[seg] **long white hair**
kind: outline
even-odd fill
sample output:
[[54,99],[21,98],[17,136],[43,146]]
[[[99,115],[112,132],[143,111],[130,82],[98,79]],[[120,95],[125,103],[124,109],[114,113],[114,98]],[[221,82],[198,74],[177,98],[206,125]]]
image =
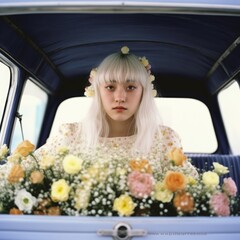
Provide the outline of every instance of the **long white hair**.
[[134,116],[134,133],[136,137],[135,143],[132,150],[135,150],[139,152],[146,153],[150,150],[154,136],[156,133],[160,120],[152,92],[152,85],[149,79],[149,74],[144,66],[135,55],[131,54],[114,53],[104,59],[97,69],[97,72],[93,80],[92,85],[95,93],[88,113],[82,124],[82,130],[86,147],[93,148],[95,147],[98,141],[99,137],[109,137],[109,126],[107,121],[106,114],[103,108],[102,101],[100,96],[99,87],[101,83],[114,80],[118,82],[123,82],[130,80],[138,82],[142,85],[143,91],[141,101],[138,109]]

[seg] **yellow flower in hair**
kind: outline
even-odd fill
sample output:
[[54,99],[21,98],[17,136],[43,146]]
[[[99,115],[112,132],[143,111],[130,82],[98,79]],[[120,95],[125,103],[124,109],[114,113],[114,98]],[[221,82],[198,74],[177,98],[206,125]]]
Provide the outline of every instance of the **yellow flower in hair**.
[[149,62],[146,57],[142,57],[140,60],[144,66],[145,67],[147,67],[149,64]]
[[84,96],[85,95],[87,97],[92,97],[96,94],[95,93],[94,89],[92,85],[91,85],[85,88]]
[[121,50],[122,54],[128,54],[129,52],[129,48],[126,46],[122,47]]
[[157,92],[154,88],[152,91],[152,96],[155,97],[157,96]]
[[151,74],[149,77],[149,81],[152,82],[155,80],[155,76]]

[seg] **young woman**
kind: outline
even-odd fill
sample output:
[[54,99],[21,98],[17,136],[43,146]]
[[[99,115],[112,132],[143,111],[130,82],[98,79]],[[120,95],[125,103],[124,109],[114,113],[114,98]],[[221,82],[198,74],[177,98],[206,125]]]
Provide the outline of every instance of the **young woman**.
[[[90,80],[91,86],[86,89],[86,95],[90,95],[93,97],[91,106],[87,116],[83,122],[66,124],[62,125],[58,135],[48,140],[46,144],[36,152],[40,155],[47,153],[55,155],[58,148],[66,145],[70,150],[70,152],[78,154],[80,152],[85,154],[90,158],[94,159],[98,155],[108,154],[110,160],[111,156],[129,159],[147,159],[154,168],[161,172],[166,172],[172,163],[169,159],[168,154],[175,149],[181,149],[181,143],[178,135],[171,128],[160,125],[160,118],[154,100],[155,91],[152,82],[155,79],[150,70],[151,66],[145,57],[141,58],[129,53],[128,47],[123,47],[120,52],[112,54],[106,57],[98,67],[91,72]],[[195,176],[197,175],[195,168],[186,160],[183,165],[184,171],[189,170],[189,174]]]
[[[59,132],[55,137],[51,137],[43,146],[32,153],[34,146],[26,140],[19,146],[4,167],[0,168],[0,186],[7,191],[0,194],[0,200],[5,201],[3,210],[12,214],[20,214],[25,213],[51,215],[75,215],[108,216],[117,215],[121,216],[142,215],[176,215],[178,211],[192,212],[194,208],[194,198],[183,191],[198,175],[196,169],[192,166],[183,153],[179,137],[173,130],[160,124],[158,113],[154,101],[155,91],[152,84],[153,76],[150,71],[150,66],[146,58],[139,58],[129,53],[125,46],[120,52],[107,56],[91,76],[91,86],[86,89],[86,94],[93,97],[92,105],[85,120],[80,123],[71,123],[62,125]],[[166,209],[161,206],[167,202]],[[168,206],[172,200],[174,205]],[[176,197],[173,196],[176,191]],[[10,190],[15,187],[14,191]]]

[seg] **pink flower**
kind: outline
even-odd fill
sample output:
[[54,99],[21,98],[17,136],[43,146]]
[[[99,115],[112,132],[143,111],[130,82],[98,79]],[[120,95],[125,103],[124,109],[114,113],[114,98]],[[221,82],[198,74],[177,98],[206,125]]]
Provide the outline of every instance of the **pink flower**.
[[227,178],[224,179],[223,188],[224,191],[227,195],[235,197],[237,193],[237,187],[234,181],[231,177]]
[[212,196],[210,200],[210,205],[216,215],[221,216],[226,216],[230,215],[230,210],[229,206],[230,202],[228,196],[224,193],[219,192],[212,195]]
[[134,197],[139,198],[143,198],[149,196],[153,190],[153,178],[151,174],[147,173],[143,173],[136,171],[132,171],[128,176],[128,185],[131,193]]

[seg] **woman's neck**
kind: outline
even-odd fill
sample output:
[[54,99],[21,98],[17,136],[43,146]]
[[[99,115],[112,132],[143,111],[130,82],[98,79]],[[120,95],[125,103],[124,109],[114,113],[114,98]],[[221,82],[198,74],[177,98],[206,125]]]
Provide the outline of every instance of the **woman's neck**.
[[109,136],[107,137],[122,137],[129,136],[133,135],[135,131],[134,130],[134,122],[133,118],[132,118],[125,121],[115,121],[108,119],[109,127]]

